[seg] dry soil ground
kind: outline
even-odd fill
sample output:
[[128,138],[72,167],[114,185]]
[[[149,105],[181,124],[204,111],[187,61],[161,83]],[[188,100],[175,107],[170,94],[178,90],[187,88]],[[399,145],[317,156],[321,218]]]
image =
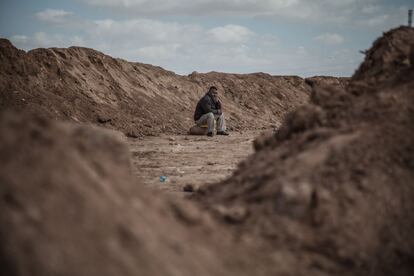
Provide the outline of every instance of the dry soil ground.
[[[181,196],[187,194],[182,189],[187,185],[191,185],[196,188],[209,183],[216,183],[231,175],[239,162],[244,159],[253,152],[252,140],[261,133],[258,131],[247,131],[245,132],[232,132],[230,136],[217,136],[212,137],[202,136],[183,135],[175,136],[165,135],[158,137],[148,137],[139,140],[135,139],[129,139],[129,143],[132,156],[132,164],[134,173],[140,178],[144,185],[151,189],[167,191]],[[159,176],[167,176],[166,180],[162,183]]]

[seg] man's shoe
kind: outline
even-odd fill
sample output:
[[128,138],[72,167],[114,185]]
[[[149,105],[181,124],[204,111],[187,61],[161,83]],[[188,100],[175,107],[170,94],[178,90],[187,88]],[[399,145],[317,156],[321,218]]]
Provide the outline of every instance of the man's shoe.
[[217,135],[223,135],[227,136],[230,134],[228,132],[224,131],[219,131],[218,130]]
[[214,136],[213,132],[209,132],[208,131],[207,136],[212,137]]

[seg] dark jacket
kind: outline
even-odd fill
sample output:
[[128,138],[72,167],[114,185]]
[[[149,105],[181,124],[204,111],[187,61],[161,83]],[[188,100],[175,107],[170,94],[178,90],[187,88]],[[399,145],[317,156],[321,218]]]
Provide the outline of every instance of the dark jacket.
[[202,115],[206,114],[211,112],[216,115],[220,115],[221,113],[221,105],[220,101],[214,102],[213,98],[207,93],[200,99],[196,107],[194,115],[194,119],[195,121],[199,120]]

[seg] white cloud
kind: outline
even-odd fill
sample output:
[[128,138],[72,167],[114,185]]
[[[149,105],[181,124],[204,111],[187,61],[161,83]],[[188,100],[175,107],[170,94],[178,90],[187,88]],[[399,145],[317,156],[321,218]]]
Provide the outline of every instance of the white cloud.
[[376,27],[384,25],[389,19],[391,17],[387,14],[383,14],[383,15],[374,16],[367,19],[362,19],[356,22],[359,24],[359,25],[371,27]]
[[83,28],[69,23],[70,29],[73,33],[74,25],[79,36],[64,35],[60,28],[58,34],[39,32],[27,37],[17,36],[13,37],[16,46],[26,49],[41,47],[66,47],[74,44],[94,48],[116,57],[120,57],[130,61],[144,62],[162,66],[173,71],[186,74],[196,70],[202,72],[213,70],[220,71],[246,72],[252,70],[263,71],[261,65],[270,63],[267,55],[273,52],[277,43],[273,36],[257,36],[248,28],[238,25],[228,25],[207,29],[195,24],[184,24],[145,19],[118,20],[108,19],[95,21],[84,21],[87,27]]
[[252,52],[255,48],[250,49],[246,42],[255,45],[257,41],[249,42],[250,38],[255,38],[254,33],[246,27],[238,25],[228,25],[207,29],[195,24],[184,24],[172,22],[166,22],[158,20],[144,19],[115,20],[111,19],[99,20],[82,20],[82,24],[73,24],[72,20],[79,20],[73,18],[64,24],[70,31],[79,34],[75,37],[65,35],[61,28],[58,34],[52,34],[44,32],[38,32],[27,38],[27,43],[15,43],[25,49],[39,47],[66,47],[72,44],[90,47],[102,51],[115,57],[121,57],[128,60],[149,63],[163,66],[181,73],[194,70],[207,71],[200,68],[207,68],[213,70],[226,67],[239,65],[243,63],[247,66],[249,62],[254,65],[254,56]]
[[159,42],[169,42],[178,40],[187,40],[192,39],[194,34],[200,32],[200,27],[192,24],[181,24],[170,22],[165,22],[156,20],[144,19],[118,20],[106,19],[108,20],[101,20],[93,21],[88,30],[87,31],[93,36],[101,37],[107,36],[127,39],[128,40]]
[[83,46],[88,46],[84,39],[80,36],[68,36],[60,34],[51,34],[44,32],[35,32],[32,36],[20,35],[14,35],[9,38],[15,46],[22,49],[26,50],[30,50],[34,48],[55,47]]
[[373,5],[371,4],[364,6],[361,11],[363,12],[361,13],[368,14],[372,14],[380,11],[381,9],[382,8],[378,5]]
[[174,57],[177,53],[181,45],[177,43],[172,43],[174,44],[155,45],[144,47],[139,48],[136,52],[137,55],[146,59],[152,59],[161,60],[170,59]]
[[239,43],[246,42],[250,37],[254,35],[252,31],[245,27],[236,25],[228,25],[221,27],[217,27],[210,30],[206,33],[212,38],[212,40],[217,42],[220,43]]
[[297,46],[296,53],[296,54],[301,55],[306,55],[307,53],[306,48],[303,46],[299,46],[298,48]]
[[325,33],[327,34],[322,34],[316,37],[315,36],[315,40],[320,41],[326,44],[331,45],[336,45],[341,44],[346,40],[340,35],[335,33],[331,34],[332,33]]
[[[277,37],[273,31],[269,31],[265,34],[257,33],[248,27],[236,24],[224,24],[209,28],[196,24],[188,24],[136,17],[124,20],[107,19],[99,20],[91,20],[78,18],[69,12],[45,12],[42,21],[50,23],[48,31],[38,32],[31,35],[13,37],[16,46],[26,49],[38,47],[65,47],[73,45],[90,47],[116,57],[120,57],[127,60],[147,63],[158,65],[181,74],[187,74],[195,70],[200,72],[213,71],[220,71],[242,73],[260,71],[276,74],[298,74],[306,76],[320,73],[335,68],[330,74],[337,72],[350,72],[356,65],[347,63],[355,53],[351,52],[344,57],[326,60],[322,58],[326,53],[321,54],[308,45],[286,45],[281,37]],[[204,0],[205,5],[209,5],[214,2],[228,10],[238,5],[251,5],[253,10],[260,11],[266,16],[265,8],[269,8],[271,14],[275,12],[276,7],[292,12],[292,6],[297,6],[302,0],[269,1],[233,0],[223,3],[216,1]],[[326,43],[337,46],[344,42],[344,38],[338,34],[332,33],[326,33],[314,39]],[[347,8],[353,0],[339,1],[330,1],[329,6]],[[317,8],[313,7],[308,12],[304,7],[299,10],[302,19],[312,15],[312,11]],[[139,5],[137,1],[125,0],[123,5]],[[168,3],[173,6],[187,1],[174,0]],[[142,4],[152,5],[150,1],[141,0]],[[58,22],[59,29],[53,29],[55,25],[52,21]],[[245,7],[239,12],[249,12]],[[196,1],[197,6],[201,7],[201,1]],[[103,0],[110,4],[111,0]],[[260,7],[252,7],[258,3]],[[42,17],[37,14],[36,19]]]
[[[130,26],[131,22],[127,21],[106,21],[107,32],[100,33],[96,31],[103,26],[95,24],[95,29],[91,29],[76,37],[40,32],[26,38],[15,36],[14,41],[21,41],[15,45],[26,49],[38,47],[67,47],[73,45],[85,46],[93,48],[115,57],[120,57],[130,61],[134,61],[148,63],[168,69],[180,74],[188,74],[194,71],[202,72],[215,71],[245,73],[261,71],[273,74],[298,74],[304,76],[319,74],[336,74],[343,75],[345,71],[350,74],[356,66],[356,62],[350,64],[349,62],[355,53],[347,52],[340,55],[333,53],[322,53],[336,58],[321,58],[318,53],[307,49],[303,46],[293,47],[283,46],[283,42],[273,36],[267,35],[252,34],[247,41],[243,42],[230,41],[225,43],[214,42],[209,35],[211,30],[196,26],[180,24],[170,24],[159,21],[152,33],[146,28],[137,31],[132,29],[121,37],[114,31],[120,28]],[[167,28],[171,25],[174,32],[165,31],[161,36],[157,32],[163,28]]]
[[73,14],[72,13],[64,10],[58,9],[60,10],[52,9],[46,9],[46,10],[39,12],[35,14],[35,17],[40,20],[49,23],[64,23],[69,15]]
[[301,0],[266,0],[262,1],[258,0],[228,0],[224,1],[218,0],[172,0],[168,1],[158,0],[80,0],[86,3],[95,6],[100,6],[112,8],[134,10],[141,13],[155,13],[162,14],[181,13],[181,14],[193,12],[194,13],[200,12],[205,14],[233,10],[231,11],[242,12],[246,11],[255,12],[262,11],[266,8],[271,8],[276,9],[289,7],[297,4]]
[[27,36],[23,35],[13,35],[10,39],[13,44],[18,45],[26,45],[28,43],[29,39]]
[[103,7],[130,15],[226,15],[230,15],[256,17],[263,17],[275,20],[284,19],[298,20],[310,22],[334,22],[338,23],[351,22],[352,19],[365,12],[375,12],[377,0],[315,0],[311,1],[303,0],[228,0],[224,1],[220,0],[171,0],[167,1],[159,0],[79,0],[90,5],[95,6]]
[[36,32],[33,37],[34,43],[40,47],[46,47],[49,45],[58,44],[59,40],[60,39],[56,39],[56,34],[54,37],[50,36],[44,32]]

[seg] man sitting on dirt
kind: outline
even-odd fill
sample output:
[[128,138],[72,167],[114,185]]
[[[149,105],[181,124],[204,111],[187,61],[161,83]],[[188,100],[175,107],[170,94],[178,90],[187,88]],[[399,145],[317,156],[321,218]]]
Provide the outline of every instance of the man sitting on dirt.
[[224,115],[222,112],[221,102],[219,101],[217,88],[215,86],[211,86],[208,91],[199,101],[197,105],[195,110],[194,117],[195,123],[199,126],[205,125],[207,122],[208,130],[207,135],[211,137],[214,135],[214,127],[216,123],[217,135],[230,135],[226,132],[226,128]]

